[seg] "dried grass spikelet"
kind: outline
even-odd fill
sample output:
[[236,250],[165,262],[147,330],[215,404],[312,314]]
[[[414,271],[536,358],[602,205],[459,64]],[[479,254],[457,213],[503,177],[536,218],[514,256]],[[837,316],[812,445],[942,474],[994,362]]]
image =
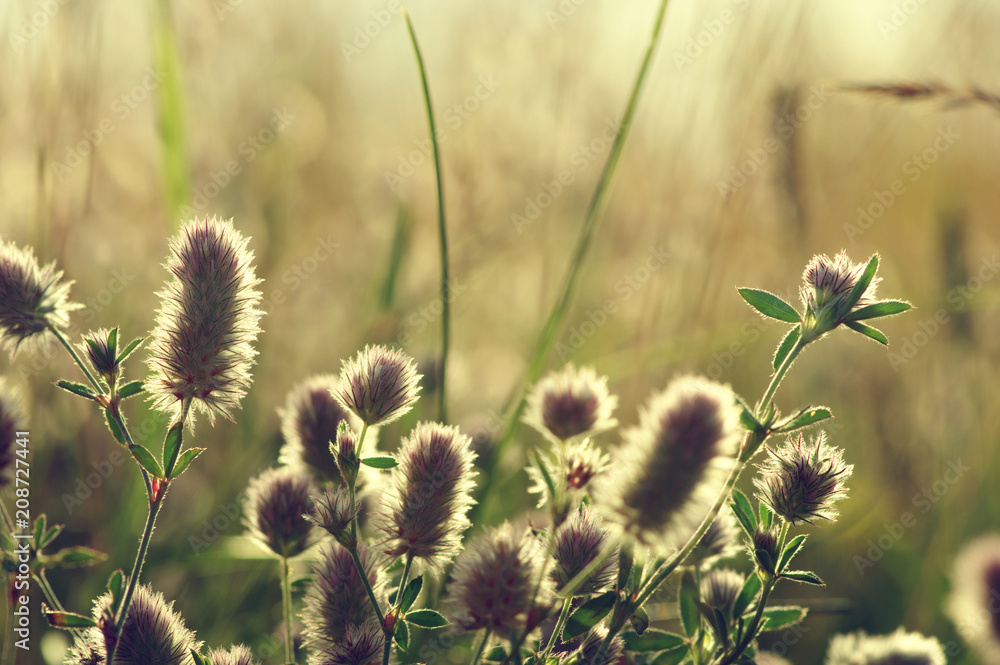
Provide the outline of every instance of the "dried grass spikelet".
[[155,408],[171,414],[177,413],[182,399],[193,399],[193,405],[213,422],[216,414],[231,419],[252,382],[250,371],[257,353],[253,346],[259,332],[261,294],[256,288],[261,282],[255,275],[252,252],[247,249],[248,241],[234,229],[231,221],[222,221],[214,217],[189,221],[169,243],[170,253],[165,266],[174,276],[158,294],[161,300],[151,338],[149,364],[152,374],[145,384]]
[[978,103],[985,104],[1000,113],[1000,96],[981,87],[973,85],[962,87],[956,87],[938,82],[888,82],[886,83],[871,83],[845,84],[841,86],[842,90],[891,98],[903,101],[916,101],[923,100],[938,101],[946,108],[953,108]]
[[458,551],[463,533],[470,525],[466,514],[473,504],[474,475],[473,462],[475,455],[471,449],[471,438],[459,432],[458,428],[432,423],[418,423],[409,436],[404,439],[398,455],[399,465],[394,471],[395,486],[378,520],[380,530],[385,536],[384,549],[393,558],[405,555],[422,559],[438,568],[451,561]]
[[13,483],[15,474],[17,445],[17,431],[27,429],[23,411],[17,394],[4,379],[0,377],[0,492]]
[[40,334],[50,327],[63,328],[69,325],[69,312],[81,308],[80,304],[68,302],[71,281],[62,281],[63,272],[57,269],[55,261],[41,268],[31,247],[21,248],[12,242],[0,240],[0,345],[9,349],[12,358],[23,342]]
[[558,443],[582,437],[592,436],[616,427],[617,423],[612,414],[617,405],[617,397],[610,395],[607,385],[607,377],[598,377],[593,367],[578,369],[568,364],[562,371],[550,373],[534,386],[527,399],[524,421],[552,441]]
[[952,576],[952,589],[945,606],[946,611],[963,639],[970,645],[984,665],[1000,665],[1000,534],[995,533],[982,536],[964,546],[954,561]]
[[[589,506],[581,506],[579,510],[573,511],[555,531],[552,555],[556,563],[549,575],[557,588],[563,588],[595,558],[601,553],[609,535],[599,516]],[[617,572],[617,556],[613,555],[608,557],[580,587],[574,595],[587,596],[604,591],[612,582]]]
[[[314,579],[306,595],[305,604],[301,614],[305,627],[303,634],[310,651],[310,663],[328,662],[320,659],[324,653],[345,642],[351,628],[359,628],[373,621],[377,623],[377,617],[350,552],[339,544],[331,543],[322,548],[318,561],[313,565]],[[381,584],[378,562],[374,553],[363,545],[358,545],[358,553],[371,585],[377,594]]]
[[693,533],[724,484],[733,464],[741,433],[736,399],[730,388],[700,377],[686,376],[673,380],[666,390],[653,395],[641,411],[639,425],[625,433],[625,442],[614,451],[609,472],[597,478],[593,493],[596,504],[642,543],[668,549],[677,546]]
[[268,469],[249,482],[244,509],[244,521],[253,539],[279,557],[293,557],[305,551],[313,542],[312,524],[308,519],[315,511],[312,497],[315,488],[308,474],[286,467]]
[[886,635],[870,635],[863,631],[847,634],[836,635],[830,640],[825,665],[946,665],[947,660],[942,646],[938,640],[915,632],[909,633],[900,628],[893,633]]
[[351,359],[343,363],[340,382],[333,394],[340,403],[357,415],[368,427],[391,423],[409,411],[418,398],[420,377],[414,360],[401,351],[383,346],[370,345]]
[[758,466],[760,473],[754,480],[758,498],[765,503],[786,522],[795,525],[805,522],[811,524],[818,519],[834,521],[838,514],[833,505],[847,496],[845,483],[853,471],[853,465],[844,464],[842,450],[827,444],[825,433],[820,432],[810,441],[800,434],[795,440],[791,436],[785,446],[776,450],[768,448],[768,458]]

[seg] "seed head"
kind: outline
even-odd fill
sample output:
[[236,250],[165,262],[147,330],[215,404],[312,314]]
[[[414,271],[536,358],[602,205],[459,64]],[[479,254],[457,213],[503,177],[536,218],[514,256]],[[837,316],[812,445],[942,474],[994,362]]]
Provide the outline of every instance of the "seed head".
[[861,631],[849,634],[836,635],[830,640],[825,665],[945,665],[947,661],[941,644],[936,639],[917,633],[907,633],[900,627],[893,634],[873,636]]
[[[301,614],[305,627],[304,636],[311,652],[310,663],[327,662],[313,659],[320,657],[325,650],[331,649],[347,640],[349,628],[357,628],[377,619],[363,583],[350,552],[338,544],[331,543],[321,550],[319,560],[313,567],[315,578],[306,595],[305,606]],[[358,553],[371,585],[377,591],[381,585],[376,558],[364,545],[359,544]]]
[[510,525],[506,523],[500,527],[478,537],[457,559],[449,592],[456,620],[468,630],[488,628],[500,635],[506,635],[509,631],[520,629],[530,611],[535,582],[538,578],[540,565],[535,545],[527,533],[515,534]]
[[739,416],[735,397],[729,387],[698,377],[683,377],[673,381],[666,390],[654,395],[640,413],[640,425],[625,434],[625,443],[614,452],[610,473],[600,477],[594,495],[623,527],[645,544],[657,543],[666,548],[674,547],[696,530],[705,511],[718,494],[732,465],[740,437]]
[[466,514],[474,502],[471,495],[474,488],[473,453],[471,449],[471,439],[456,428],[433,423],[419,423],[402,443],[398,456],[400,465],[394,472],[395,484],[386,509],[380,520],[380,528],[385,536],[386,553],[396,558],[406,554],[429,561],[432,565],[441,566],[453,559],[459,548],[462,536],[469,524]]
[[808,340],[815,339],[844,322],[845,318],[850,312],[875,302],[875,290],[881,278],[874,277],[857,302],[852,304],[849,296],[864,272],[867,264],[852,262],[843,250],[832,259],[825,255],[814,256],[805,269],[800,288],[800,298],[806,310],[804,320],[803,337]]
[[357,518],[360,506],[356,504],[353,508],[349,489],[343,485],[335,489],[329,488],[312,497],[314,505],[314,514],[308,518],[313,523],[329,532],[343,547],[355,547],[357,539],[350,527],[352,521]]
[[[361,421],[333,397],[332,391],[337,387],[339,379],[332,375],[319,375],[310,378],[292,390],[287,397],[285,406],[280,412],[284,443],[279,454],[281,464],[309,470],[320,482],[339,481],[340,473],[329,445],[337,440],[339,427],[343,422],[353,430],[360,430]],[[373,431],[366,433],[366,441],[373,440]]]
[[286,466],[267,470],[252,480],[248,486],[244,512],[244,520],[251,536],[267,549],[280,557],[293,557],[305,551],[312,543],[312,523],[305,517],[314,513],[313,493],[315,489],[309,476]]
[[369,426],[391,423],[409,411],[417,400],[419,389],[419,377],[415,361],[401,351],[382,346],[367,346],[352,359],[343,363],[340,383],[333,393],[336,399]]
[[706,569],[718,560],[728,558],[740,552],[740,530],[731,514],[725,511],[719,513],[718,517],[713,521],[692,552],[688,559],[688,563]]
[[259,665],[258,661],[254,659],[251,650],[243,645],[235,645],[226,650],[214,650],[209,653],[208,658],[211,665]]
[[973,649],[985,665],[1000,665],[1000,534],[989,534],[978,538],[964,547],[956,558],[952,574],[952,591],[946,603],[946,610],[961,636]]
[[14,243],[0,240],[0,344],[9,349],[12,357],[24,341],[45,331],[48,327],[63,328],[69,325],[68,313],[83,306],[67,301],[72,281],[61,281],[64,272],[57,269],[55,262],[41,268],[31,247],[19,248]]
[[309,665],[375,665],[381,662],[384,645],[384,633],[376,621],[369,621],[359,626],[350,625],[347,629],[344,639],[336,644],[330,644],[313,652],[309,658]]
[[528,397],[524,421],[554,442],[563,442],[577,437],[590,436],[611,429],[618,424],[611,414],[617,406],[617,397],[610,395],[607,386],[607,377],[598,377],[593,368],[577,369],[569,364],[563,371],[551,373],[536,384]]
[[151,336],[149,364],[152,374],[146,384],[155,408],[174,414],[182,399],[188,399],[213,422],[216,414],[231,418],[252,383],[250,370],[257,352],[253,346],[259,332],[258,322],[262,314],[257,308],[261,297],[247,242],[233,227],[231,222],[214,218],[189,221],[170,242],[170,253],[165,266],[174,276],[159,293],[161,303]]
[[787,445],[778,450],[768,449],[769,457],[758,468],[761,472],[754,480],[758,498],[763,501],[780,517],[794,526],[804,522],[812,524],[815,519],[834,520],[838,514],[834,507],[835,503],[846,497],[846,489],[844,484],[853,472],[853,465],[844,464],[841,450],[827,444],[825,434],[821,432],[809,442],[800,434],[796,440],[790,437]]
[[[562,588],[578,575],[602,550],[608,537],[608,531],[604,528],[601,518],[587,506],[583,506],[578,510],[573,512],[555,531],[553,554],[555,565],[550,575],[557,588]],[[612,555],[605,559],[589,579],[577,590],[575,595],[582,596],[594,594],[604,590],[613,580],[617,572],[617,556]]]
[[18,397],[14,391],[4,379],[0,377],[0,492],[14,482],[16,462],[17,431],[26,429],[26,425]]
[[701,600],[710,607],[719,609],[725,614],[732,606],[742,589],[745,580],[740,574],[728,568],[712,569],[702,578],[700,588]]

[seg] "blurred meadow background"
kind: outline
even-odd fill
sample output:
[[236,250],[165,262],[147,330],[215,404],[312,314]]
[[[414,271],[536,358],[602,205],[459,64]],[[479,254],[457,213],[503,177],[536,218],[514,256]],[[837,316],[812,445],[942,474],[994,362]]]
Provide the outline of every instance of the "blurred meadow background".
[[[941,610],[955,553],[967,539],[1000,527],[998,387],[1000,112],[989,104],[903,99],[839,90],[848,83],[934,83],[1000,92],[1000,3],[983,0],[790,3],[771,0],[673,1],[607,206],[549,368],[571,361],[609,375],[622,425],[635,424],[638,403],[678,373],[697,372],[730,384],[751,402],[762,392],[783,326],[760,319],[736,294],[738,284],[766,288],[796,302],[800,273],[811,256],[846,249],[855,262],[881,253],[882,296],[909,299],[919,309],[884,323],[890,349],[839,331],[802,356],[777,395],[780,408],[825,404],[838,416],[828,431],[856,468],[839,522],[814,529],[803,563],[828,581],[827,589],[778,588],[814,608],[800,633],[783,637],[793,663],[818,663],[833,631],[915,629],[950,643],[951,663],[976,663]],[[192,215],[232,216],[256,255],[267,310],[252,389],[235,423],[200,420],[191,442],[208,450],[172,490],[158,524],[143,577],[175,604],[199,638],[214,647],[244,641],[267,663],[281,662],[280,599],[274,564],[241,541],[238,506],[248,478],[276,462],[281,439],[277,410],[294,384],[317,372],[333,372],[364,343],[393,343],[418,359],[427,377],[438,363],[441,311],[434,174],[416,63],[397,2],[287,3],[240,0],[150,1],[2,0],[0,15],[0,237],[35,247],[41,261],[56,260],[74,283],[73,339],[92,327],[119,325],[128,340],[151,330],[169,237]],[[639,65],[657,3],[603,0],[421,1],[408,5],[426,60],[441,142],[451,258],[452,351],[448,368],[448,419],[474,436],[482,458],[489,455],[505,409],[561,285],[583,217]],[[52,386],[58,378],[80,380],[65,354],[54,345],[0,360],[0,372],[21,389],[30,412],[33,511],[67,527],[58,544],[84,544],[111,555],[100,567],[52,572],[49,579],[69,610],[86,613],[113,569],[131,566],[146,510],[140,474],[122,456],[96,410]],[[494,523],[532,508],[521,466],[540,436],[523,428],[502,461],[497,497],[480,512],[481,523]],[[427,378],[419,408],[381,433],[380,446],[390,451],[417,420],[435,418],[435,385]],[[126,408],[138,439],[158,447],[168,423],[135,399]],[[58,663],[67,638],[35,622],[35,650],[17,662]],[[146,375],[142,352],[126,366],[130,379]]]

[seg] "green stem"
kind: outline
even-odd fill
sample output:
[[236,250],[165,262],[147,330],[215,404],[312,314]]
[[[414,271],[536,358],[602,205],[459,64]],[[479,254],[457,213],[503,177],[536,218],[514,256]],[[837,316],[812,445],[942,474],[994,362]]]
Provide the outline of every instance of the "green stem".
[[286,663],[295,663],[293,635],[292,637],[292,604],[290,574],[290,569],[289,562],[287,557],[282,557],[282,591],[283,599],[284,619],[286,635],[286,647],[285,651],[286,655]]
[[565,598],[559,617],[540,660],[543,662],[547,659],[559,638],[557,637],[561,634],[569,615],[572,602],[572,596]]
[[403,593],[409,580],[409,575],[414,557],[412,552],[407,552],[405,563],[395,599],[395,603],[393,603],[393,608],[401,608]]
[[475,655],[470,664],[471,665],[478,665],[489,639],[490,631],[487,627],[484,631],[483,637],[479,645]]
[[99,394],[105,394],[105,390],[100,384],[87,367],[69,341],[58,328],[49,324],[49,329],[60,343],[64,346],[71,356],[74,361],[82,371]]
[[605,208],[618,163],[632,124],[638,102],[662,28],[668,0],[661,0],[646,49],[621,120],[620,127],[612,145],[589,204],[560,294],[548,317],[536,344],[526,372],[520,383],[506,417],[504,428],[482,476],[483,482],[479,489],[480,502],[475,505],[472,511],[478,511],[487,497],[497,474],[496,468],[509,444],[517,433],[524,408],[528,388],[540,378],[546,362],[569,311],[578,276]]
[[404,7],[403,13],[416,57],[428,120],[436,178],[438,206],[438,222],[441,269],[442,327],[442,347],[438,386],[438,418],[441,423],[446,423],[446,370],[449,347],[450,319],[449,266],[445,204],[441,163],[430,90],[424,62],[409,14]]
[[768,386],[756,407],[758,417],[766,410],[784,376],[806,344],[800,338],[781,364],[775,371]]
[[[384,632],[386,630],[385,617],[380,607],[369,579],[359,555],[357,546],[347,549],[351,554],[360,577],[366,590],[367,594],[381,626]],[[387,639],[392,636],[387,635]]]

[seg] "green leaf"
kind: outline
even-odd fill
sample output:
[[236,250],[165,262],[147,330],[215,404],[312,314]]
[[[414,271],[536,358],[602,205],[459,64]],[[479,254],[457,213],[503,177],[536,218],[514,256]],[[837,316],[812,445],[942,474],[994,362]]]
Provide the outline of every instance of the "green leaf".
[[138,338],[129,343],[125,348],[118,356],[116,360],[116,364],[119,364],[135,351],[138,347],[145,340],[145,336],[141,338]]
[[498,645],[489,650],[483,655],[483,659],[490,662],[501,662],[506,660],[507,652],[503,646]]
[[776,571],[780,574],[792,559],[802,548],[808,536],[803,534],[795,537],[786,545],[779,558],[778,565]]
[[795,606],[781,606],[779,607],[772,607],[764,610],[760,632],[774,631],[783,629],[802,621],[806,616],[808,612],[806,608]]
[[63,525],[56,525],[51,527],[50,527],[43,537],[41,543],[37,544],[37,549],[40,550],[46,547],[53,542],[56,537],[61,533],[64,527]]
[[802,428],[832,417],[832,413],[827,407],[808,407],[774,425],[774,432],[779,433],[786,433],[797,429]]
[[84,546],[73,546],[75,547],[66,548],[46,557],[45,560],[45,565],[51,567],[55,566],[69,568],[92,566],[105,560],[108,558],[107,554]]
[[825,583],[814,573],[810,571],[787,571],[781,574],[781,579],[788,579],[796,582],[820,586],[825,586]]
[[543,456],[536,451],[532,451],[530,454],[532,460],[538,469],[549,491],[550,498],[554,498],[556,494],[555,484],[552,479],[550,472],[545,464]]
[[794,308],[779,297],[766,291],[744,287],[737,290],[746,302],[763,315],[790,323],[800,323],[800,317]]
[[738,521],[748,536],[752,539],[757,527],[754,510],[746,496],[738,490],[734,489],[732,492],[732,499],[730,505]]
[[567,641],[586,632],[603,619],[611,610],[615,604],[616,594],[612,591],[608,591],[589,600],[574,611],[568,619],[563,632],[562,640]]
[[753,550],[755,558],[760,567],[767,572],[773,575],[776,571],[775,563],[770,553],[767,549],[757,548]]
[[137,380],[124,384],[118,391],[118,398],[123,399],[142,393],[144,389],[142,380]]
[[46,514],[41,514],[36,518],[34,526],[34,534],[33,538],[36,551],[37,550],[43,549],[42,543],[46,530]]
[[145,471],[156,478],[163,478],[163,472],[158,462],[148,450],[143,446],[139,444],[134,444],[128,448],[132,455]]
[[765,430],[764,426],[757,418],[750,408],[740,400],[739,400],[741,408],[740,419],[742,424],[745,429],[751,432],[760,432]]
[[399,465],[395,457],[388,455],[375,455],[360,459],[361,463],[372,468],[381,469],[392,469]]
[[635,632],[636,635],[643,636],[649,627],[650,621],[648,614],[642,607],[638,607],[629,619],[630,624]]
[[394,635],[394,640],[401,650],[404,652],[408,649],[409,639],[409,631],[406,621],[398,621],[395,628]]
[[110,576],[107,584],[107,588],[110,593],[112,598],[111,609],[113,614],[117,614],[120,604],[124,594],[126,583],[124,572],[119,568]]
[[759,523],[764,530],[770,528],[773,523],[774,518],[774,514],[770,508],[765,502],[761,501],[758,506],[759,512]]
[[124,435],[118,424],[113,417],[110,409],[105,409],[106,422],[115,439],[123,445],[128,445]]
[[190,651],[193,659],[196,665],[211,665],[211,661],[207,658],[192,648]]
[[685,645],[674,649],[665,651],[657,656],[651,663],[650,665],[680,665],[688,655],[689,650]]
[[419,595],[423,585],[422,576],[419,576],[409,581],[402,596],[402,601],[400,607],[403,612],[408,611]]
[[748,576],[741,590],[734,603],[733,612],[734,616],[741,616],[751,605],[757,598],[762,586],[759,576],[755,572],[751,572]]
[[173,477],[171,473],[176,463],[182,445],[183,435],[183,420],[180,420],[171,426],[167,433],[164,441],[163,454],[163,460],[165,473],[168,478]]
[[845,321],[858,321],[895,315],[905,312],[912,309],[912,305],[906,301],[884,300],[860,308],[851,312],[845,317]]
[[404,618],[408,622],[425,629],[433,629],[446,626],[449,622],[443,615],[436,611],[431,609],[419,609],[407,613]]
[[93,390],[84,385],[63,380],[56,381],[57,386],[73,394],[92,400],[95,398],[96,394]]
[[849,311],[855,306],[870,284],[877,270],[878,262],[878,254],[874,254],[870,259],[864,271],[850,293],[844,304],[844,311]]
[[776,350],[772,362],[773,369],[777,370],[781,365],[799,340],[801,332],[801,325],[796,325],[785,335]]
[[175,478],[182,474],[186,470],[196,457],[197,457],[206,449],[202,448],[190,448],[182,453],[179,457],[171,473],[171,479]]
[[96,627],[97,623],[89,617],[69,612],[57,612],[49,611],[45,613],[51,627],[66,629],[85,628]]
[[118,339],[119,327],[115,326],[117,327],[112,328],[108,335],[107,342],[108,348],[111,356],[113,357],[117,352],[117,343]]
[[864,335],[885,346],[888,346],[888,340],[884,333],[877,329],[857,321],[849,321],[844,324],[853,330],[854,330]]
[[679,608],[685,635],[692,637],[696,634],[700,626],[699,614],[696,601],[699,593],[692,576],[688,574],[684,574],[678,599]]
[[622,635],[624,642],[625,649],[634,652],[644,652],[659,651],[676,648],[686,643],[686,637],[657,629],[649,629],[641,636],[631,632],[627,632]]

